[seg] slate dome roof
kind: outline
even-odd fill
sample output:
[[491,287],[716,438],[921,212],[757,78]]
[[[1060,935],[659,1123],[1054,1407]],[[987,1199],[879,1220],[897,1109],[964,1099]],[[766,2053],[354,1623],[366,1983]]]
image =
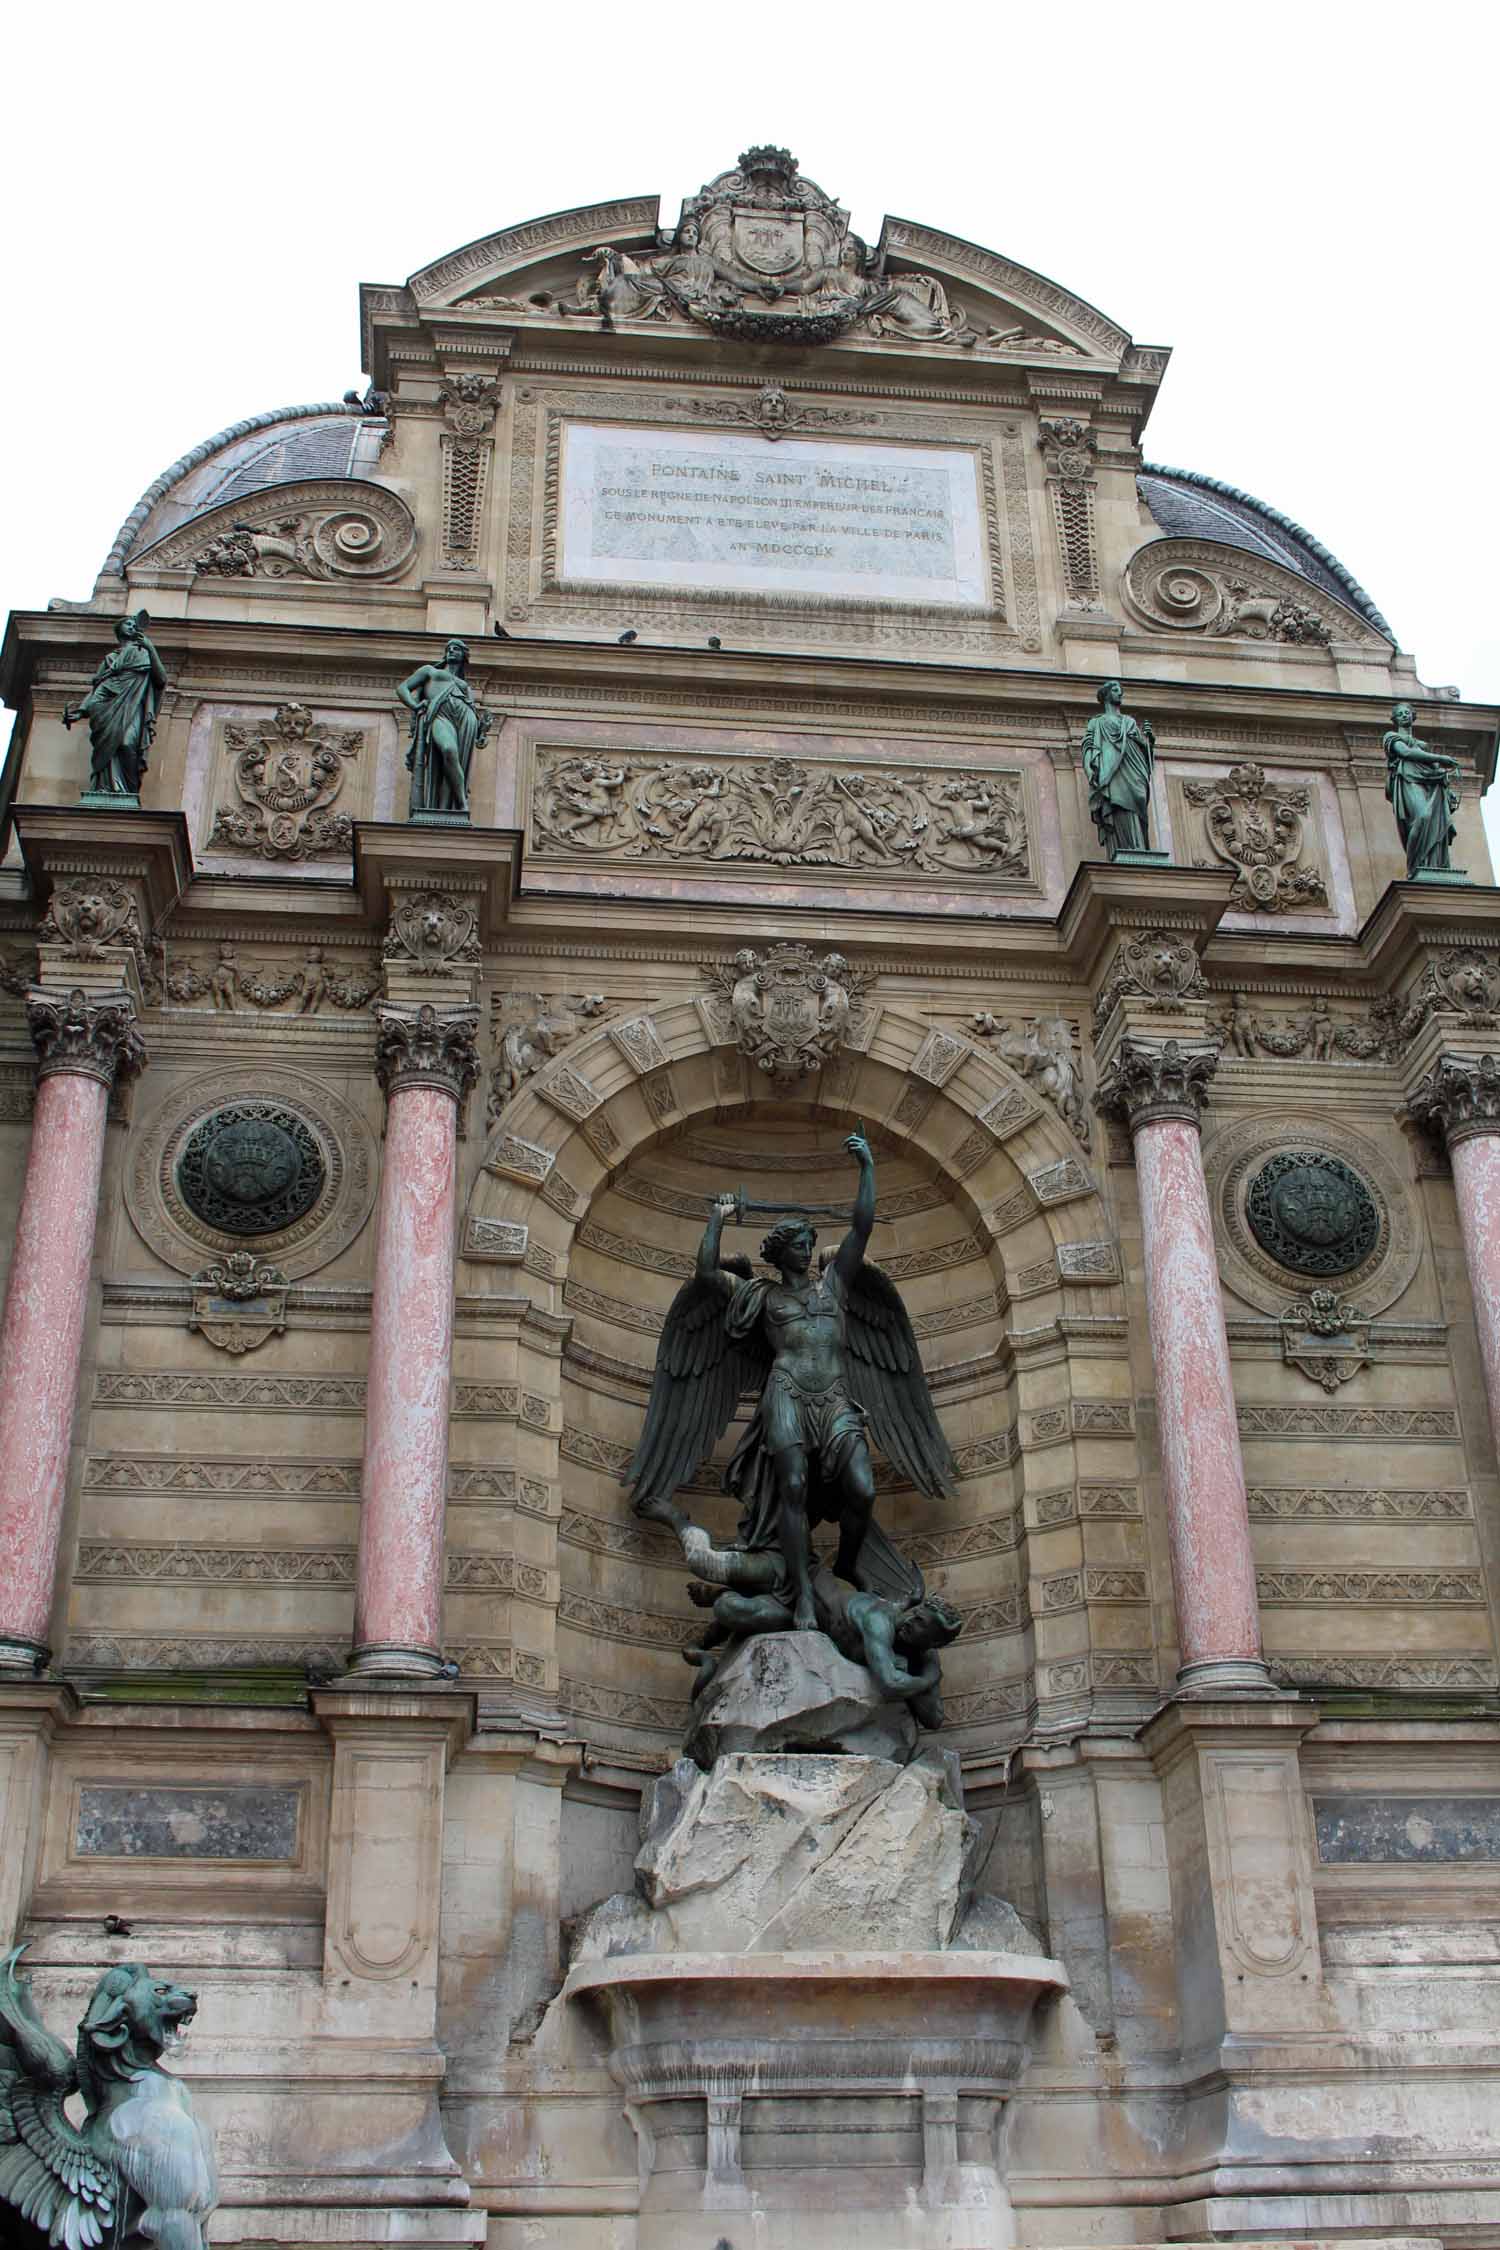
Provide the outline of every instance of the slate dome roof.
[[105,575],[121,575],[128,561],[207,510],[279,484],[308,479],[369,476],[377,462],[386,427],[385,418],[345,401],[296,406],[257,415],[230,425],[180,457],[150,484],[123,524],[104,566]]
[[1395,637],[1386,619],[1353,575],[1325,547],[1293,520],[1241,489],[1196,472],[1146,462],[1137,478],[1137,490],[1162,532],[1168,536],[1214,540],[1279,563],[1357,612],[1393,643]]

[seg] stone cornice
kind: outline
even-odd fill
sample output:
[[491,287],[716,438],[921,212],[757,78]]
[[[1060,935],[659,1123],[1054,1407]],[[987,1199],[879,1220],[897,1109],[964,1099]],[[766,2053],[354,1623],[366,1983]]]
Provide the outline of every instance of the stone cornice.
[[[769,692],[783,701],[803,696],[811,717],[836,679],[840,695],[919,706],[947,702],[960,729],[969,703],[992,713],[999,694],[1082,720],[1093,711],[1093,680],[1051,669],[882,658],[867,654],[790,655],[777,649],[708,650],[676,645],[639,645],[626,654],[615,643],[519,636],[471,644],[471,675],[490,703],[512,694],[523,704],[533,683],[545,694],[551,679],[588,701],[602,682],[619,681],[635,697],[643,684],[694,691],[742,688],[750,705]],[[215,684],[192,674],[195,658],[232,671],[236,657],[261,665],[314,663],[366,678],[383,667],[381,687],[431,651],[438,636],[402,625],[329,626],[267,619],[163,618],[159,636],[178,692],[207,697]],[[1160,736],[1195,712],[1227,722],[1259,723],[1276,730],[1361,728],[1377,735],[1389,724],[1390,694],[1352,694],[1144,677],[1131,679],[1132,695],[1149,710]],[[0,691],[13,704],[29,689],[37,660],[51,654],[75,657],[82,679],[112,644],[114,618],[106,613],[13,612],[0,653]],[[1414,694],[1421,732],[1453,753],[1493,758],[1500,706],[1424,701]]]

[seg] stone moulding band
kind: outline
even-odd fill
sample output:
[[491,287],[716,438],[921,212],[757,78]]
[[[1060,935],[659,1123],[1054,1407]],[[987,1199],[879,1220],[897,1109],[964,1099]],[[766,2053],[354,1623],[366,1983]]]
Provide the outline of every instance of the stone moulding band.
[[0,1635],[0,1678],[36,1678],[43,1673],[51,1660],[52,1651],[46,1644],[18,1636]]
[[351,1651],[348,1661],[349,1674],[362,1677],[439,1677],[444,1671],[444,1660],[437,1650],[376,1643],[362,1646]]

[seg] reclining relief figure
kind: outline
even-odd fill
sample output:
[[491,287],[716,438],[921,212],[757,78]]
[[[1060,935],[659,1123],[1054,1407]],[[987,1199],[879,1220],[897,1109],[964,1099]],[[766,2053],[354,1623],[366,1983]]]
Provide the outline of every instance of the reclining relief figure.
[[[925,1725],[941,1724],[936,1649],[959,1631],[956,1611],[927,1593],[921,1571],[896,1550],[872,1518],[875,1489],[871,1437],[903,1475],[931,1499],[952,1493],[955,1464],[935,1415],[910,1321],[896,1288],[864,1255],[875,1218],[875,1166],[867,1140],[857,1132],[844,1142],[860,1169],[850,1226],[834,1256],[814,1271],[815,1229],[805,1217],[785,1216],[760,1248],[775,1277],[754,1276],[747,1259],[721,1259],[722,1228],[744,1214],[739,1196],[724,1194],[713,1205],[692,1276],[678,1293],[664,1323],[642,1437],[624,1476],[639,1515],[670,1525],[702,1580],[692,1598],[713,1608],[713,1622],[690,1655],[702,1691],[733,1647],[756,1632],[822,1630],[847,1655],[868,1666],[887,1700],[906,1700]],[[725,1473],[725,1487],[741,1505],[737,1537],[718,1548],[674,1501],[729,1426],[742,1391],[759,1388],[757,1407]],[[817,1565],[809,1533],[822,1522],[838,1527],[832,1563]]]

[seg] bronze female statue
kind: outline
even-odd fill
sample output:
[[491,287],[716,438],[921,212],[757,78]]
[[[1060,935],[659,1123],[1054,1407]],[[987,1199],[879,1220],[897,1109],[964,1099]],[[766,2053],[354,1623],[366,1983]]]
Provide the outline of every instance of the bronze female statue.
[[473,753],[487,736],[490,715],[478,709],[467,680],[468,649],[466,643],[456,638],[447,642],[442,663],[421,666],[396,688],[397,696],[413,713],[406,765],[412,776],[410,814],[435,813],[469,817],[469,779]]
[[1392,711],[1393,727],[1382,737],[1387,763],[1386,797],[1391,802],[1406,855],[1408,879],[1425,870],[1447,871],[1451,868],[1450,847],[1457,834],[1453,819],[1460,801],[1455,779],[1459,769],[1456,762],[1428,748],[1414,736],[1414,707],[1402,702]]
[[78,719],[86,719],[90,728],[90,794],[136,798],[146,771],[158,711],[166,682],[161,659],[145,631],[150,618],[143,610],[120,618],[114,627],[117,645],[96,671],[89,694],[79,706],[63,708],[63,725],[69,729]]
[[1123,687],[1118,680],[1107,681],[1097,690],[1100,712],[1088,722],[1083,738],[1082,761],[1089,788],[1089,811],[1111,862],[1123,852],[1146,852],[1149,848],[1149,812],[1154,763],[1154,734],[1148,722],[1138,721],[1123,711]]

